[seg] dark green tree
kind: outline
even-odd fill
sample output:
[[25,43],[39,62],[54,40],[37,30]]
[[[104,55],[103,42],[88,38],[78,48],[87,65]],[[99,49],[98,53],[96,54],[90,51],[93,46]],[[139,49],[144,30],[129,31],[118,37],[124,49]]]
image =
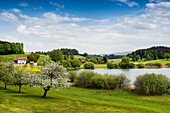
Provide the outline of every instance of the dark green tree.
[[51,59],[52,60],[56,62],[61,62],[63,59],[62,51],[58,49],[56,50],[54,50],[49,53],[49,55]]
[[28,61],[26,62],[28,62],[32,61],[37,62],[37,61],[40,57],[40,55],[35,53],[31,53],[31,54],[27,56]]

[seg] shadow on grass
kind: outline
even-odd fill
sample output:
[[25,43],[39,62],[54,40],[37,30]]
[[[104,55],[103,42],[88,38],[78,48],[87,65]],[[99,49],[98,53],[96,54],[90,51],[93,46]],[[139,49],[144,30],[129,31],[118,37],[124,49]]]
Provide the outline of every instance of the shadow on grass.
[[48,94],[46,98],[43,98],[42,95],[13,95],[13,97],[21,97],[28,98],[41,99],[51,99],[60,100],[60,98],[48,96]]
[[8,86],[7,89],[4,89],[4,87],[0,86],[0,90],[5,92],[6,93],[14,93],[22,94],[26,94],[28,92],[22,92],[22,89],[20,93],[17,91],[19,90],[8,89]]

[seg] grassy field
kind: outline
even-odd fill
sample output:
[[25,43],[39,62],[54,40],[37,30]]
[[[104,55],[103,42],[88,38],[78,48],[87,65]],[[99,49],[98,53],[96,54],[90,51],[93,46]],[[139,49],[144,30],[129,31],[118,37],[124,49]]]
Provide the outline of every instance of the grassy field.
[[74,58],[78,58],[76,59],[81,58],[85,58],[83,59],[87,58],[79,55],[74,55]]
[[158,62],[164,64],[170,62],[170,58],[169,60],[165,59],[159,59],[157,60],[153,60],[141,62],[134,62],[132,63],[139,64],[137,63],[142,63],[146,64],[147,63],[151,63]]
[[16,54],[4,55],[0,55],[0,59],[1,57],[3,61],[9,60],[7,61],[13,61],[14,58],[21,57],[26,57],[30,54],[28,53],[24,53],[26,54]]
[[47,93],[47,97],[46,98],[42,98],[43,93],[43,89],[42,89],[35,87],[30,88],[25,86],[22,87],[21,92],[22,93],[17,93],[19,87],[15,86],[7,86],[7,90],[3,89],[4,85],[0,82],[0,111],[1,113],[22,112],[26,113],[24,112],[34,113],[32,112],[41,113],[47,113],[51,112],[60,113],[80,113],[84,112],[89,113],[100,113],[104,112],[111,113],[115,112],[124,113],[128,112],[129,113],[168,113],[170,110],[170,95],[154,96],[145,96],[139,95],[121,90],[100,90],[88,89],[73,87],[68,88],[70,89],[62,89],[58,91],[52,89]]

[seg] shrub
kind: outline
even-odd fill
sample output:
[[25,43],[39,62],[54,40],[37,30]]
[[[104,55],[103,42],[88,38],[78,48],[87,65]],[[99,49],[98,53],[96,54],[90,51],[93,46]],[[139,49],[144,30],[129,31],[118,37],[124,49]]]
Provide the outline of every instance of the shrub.
[[118,75],[112,75],[106,74],[102,75],[94,72],[92,71],[86,70],[81,72],[80,72],[76,78],[75,81],[75,85],[82,87],[88,88],[101,89],[109,89],[122,88],[128,84],[130,80],[128,80],[126,76],[122,74]]
[[72,67],[76,67],[74,68],[79,67],[81,66],[81,62],[77,59],[75,59],[74,61],[73,59],[72,66]]
[[126,86],[128,83],[129,85],[130,80],[123,74],[119,74],[121,75],[117,75],[115,79],[118,83],[117,82],[118,88],[122,88]]
[[138,66],[138,68],[144,68],[144,64],[142,63],[140,63],[135,66]]
[[62,63],[63,67],[67,67],[65,68],[70,67],[71,67],[71,64],[69,60],[63,60]]
[[95,67],[94,63],[90,62],[86,62],[84,65],[84,68],[87,69],[94,69]]
[[77,75],[77,72],[71,71],[70,70],[69,75],[70,82],[74,82],[75,79]]
[[131,63],[126,63],[122,62],[124,63],[119,63],[119,66],[122,68],[132,68],[136,65],[135,64]]
[[107,68],[110,69],[114,68],[114,64],[110,62],[107,63]]
[[83,70],[85,71],[81,71],[78,75],[75,80],[75,85],[82,87],[88,87],[89,85],[88,86],[89,82],[89,81],[91,78],[92,77],[96,74],[99,74],[94,72],[94,71],[87,70]]
[[170,67],[170,62],[169,62],[165,64],[166,66]]
[[136,91],[137,89],[138,93],[142,94],[151,95],[160,95],[162,94],[167,90],[168,86],[168,77],[167,77],[164,75],[160,74],[156,74],[152,73],[153,74],[148,74],[140,75],[137,77],[136,78],[136,82],[135,80],[134,84],[136,87]]
[[162,64],[158,62],[153,62],[155,63],[147,63],[144,65],[149,66],[154,66],[161,67],[162,65]]

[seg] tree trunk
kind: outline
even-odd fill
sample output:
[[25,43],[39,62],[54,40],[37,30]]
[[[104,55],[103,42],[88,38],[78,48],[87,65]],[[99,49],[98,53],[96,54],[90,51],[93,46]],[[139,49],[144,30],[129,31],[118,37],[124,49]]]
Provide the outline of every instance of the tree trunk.
[[19,85],[19,94],[21,91],[21,85]]
[[6,88],[7,84],[5,82],[5,86],[4,88],[6,91]]
[[48,90],[45,90],[43,97],[44,98],[45,98]]

